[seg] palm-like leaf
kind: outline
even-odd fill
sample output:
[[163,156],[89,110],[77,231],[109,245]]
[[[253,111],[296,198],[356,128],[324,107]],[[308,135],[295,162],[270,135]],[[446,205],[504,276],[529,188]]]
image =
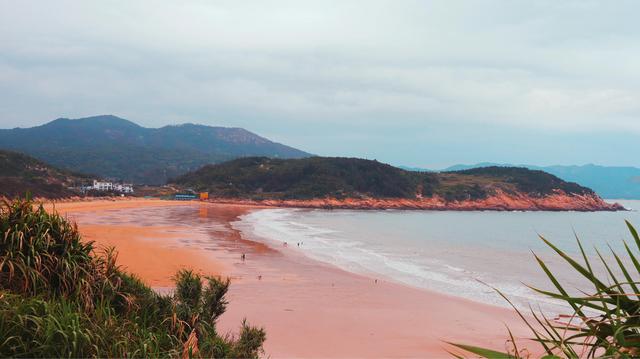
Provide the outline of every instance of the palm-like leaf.
[[[581,264],[542,236],[539,238],[578,273],[594,286],[595,293],[580,296],[570,295],[543,260],[534,253],[534,258],[555,288],[556,292],[529,287],[535,291],[546,296],[566,302],[574,310],[570,320],[565,324],[550,320],[541,313],[537,314],[532,310],[533,317],[538,324],[535,328],[524,315],[517,310],[519,316],[523,319],[534,335],[533,341],[539,343],[547,354],[547,358],[556,357],[576,358],[581,357],[593,358],[598,357],[630,358],[640,356],[640,263],[637,252],[640,251],[640,236],[631,223],[625,221],[630,233],[636,244],[636,253],[624,242],[625,253],[635,269],[634,274],[628,269],[623,259],[609,246],[615,266],[610,266],[611,261],[596,249],[596,254],[607,275],[604,280],[596,275],[579,239],[576,238],[584,264]],[[514,345],[513,355],[461,344],[452,344],[458,348],[485,358],[519,358],[520,355]],[[616,265],[624,278],[616,276],[614,269]],[[509,303],[514,306],[502,293],[498,291]],[[512,343],[516,343],[510,333]]]

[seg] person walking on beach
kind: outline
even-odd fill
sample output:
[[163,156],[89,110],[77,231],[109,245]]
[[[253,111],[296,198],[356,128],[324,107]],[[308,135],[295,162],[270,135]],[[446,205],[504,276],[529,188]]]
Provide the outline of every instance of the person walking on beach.
[[246,258],[246,255],[243,253],[241,256],[242,261],[244,262]]

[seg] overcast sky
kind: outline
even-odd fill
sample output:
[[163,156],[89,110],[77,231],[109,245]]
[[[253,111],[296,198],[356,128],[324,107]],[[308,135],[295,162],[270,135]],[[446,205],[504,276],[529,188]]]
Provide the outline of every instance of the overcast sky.
[[539,164],[575,164],[640,165],[640,1],[367,1],[192,1],[0,1],[0,128],[29,127],[61,117],[77,118],[99,114],[113,114],[149,127],[188,122],[245,128],[269,138],[316,154],[366,157],[397,164],[438,168],[453,164],[485,161]]

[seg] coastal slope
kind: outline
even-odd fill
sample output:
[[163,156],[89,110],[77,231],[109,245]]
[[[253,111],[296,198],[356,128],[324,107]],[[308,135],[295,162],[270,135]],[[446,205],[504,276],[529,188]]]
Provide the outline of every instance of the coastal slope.
[[[592,189],[599,195],[604,198],[617,199],[640,199],[640,168],[627,166],[604,166],[592,164],[588,164],[579,166],[573,165],[536,166],[530,165],[514,165],[518,167],[524,167],[535,170],[541,170],[554,175],[566,181],[576,182],[586,186]],[[449,167],[444,171],[454,171],[482,167],[490,167],[494,166],[507,167],[515,167],[511,164],[485,163],[480,163],[471,165],[457,165]],[[417,169],[415,170],[426,171],[423,169]]]
[[91,180],[91,177],[56,168],[29,156],[19,153],[0,150],[0,197],[5,197],[12,198],[18,196],[23,196],[28,192],[35,197],[58,198],[75,196],[79,195],[78,191],[71,187],[76,187],[80,184]]
[[321,208],[388,209],[477,210],[568,210],[589,211],[622,209],[620,205],[607,203],[590,189],[571,182],[566,182],[546,172],[515,167],[488,167],[452,172],[431,173],[407,171],[376,161],[354,158],[328,157],[314,157],[299,159],[273,159],[262,157],[251,157],[203,167],[198,170],[179,177],[173,181],[179,186],[197,191],[207,191],[218,202],[253,203],[264,205]]

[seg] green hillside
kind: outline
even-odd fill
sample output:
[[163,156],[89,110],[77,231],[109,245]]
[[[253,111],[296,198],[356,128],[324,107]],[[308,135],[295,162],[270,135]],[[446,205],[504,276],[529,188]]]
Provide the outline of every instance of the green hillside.
[[216,127],[192,124],[187,124],[157,128],[146,128],[119,117],[107,115],[76,119],[61,118],[40,126],[28,128],[0,129],[0,148],[26,153],[55,166],[83,173],[92,173],[102,177],[119,179],[138,184],[164,184],[168,178],[172,178],[210,163],[217,163],[240,157],[251,156],[260,156],[284,158],[296,158],[309,156],[309,154],[291,147],[271,141],[241,128]]
[[593,193],[590,189],[564,181],[548,173],[521,168],[503,167],[492,167],[455,172],[429,173],[408,171],[375,161],[353,158],[338,158],[316,157],[284,160],[261,157],[239,159],[215,165],[208,165],[196,171],[178,177],[174,182],[179,185],[199,191],[209,191],[213,196],[259,199],[306,199],[331,197],[340,198],[414,198],[418,196],[429,197],[437,195],[449,200],[482,199],[499,190],[509,193],[524,193],[534,196],[543,196],[555,190],[561,190],[570,194],[578,194]]
[[12,198],[18,196],[24,196],[26,192],[30,192],[33,196],[37,197],[58,198],[79,195],[76,191],[69,188],[90,180],[90,177],[55,168],[43,162],[26,155],[14,152],[0,150],[0,196]]

